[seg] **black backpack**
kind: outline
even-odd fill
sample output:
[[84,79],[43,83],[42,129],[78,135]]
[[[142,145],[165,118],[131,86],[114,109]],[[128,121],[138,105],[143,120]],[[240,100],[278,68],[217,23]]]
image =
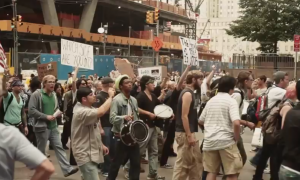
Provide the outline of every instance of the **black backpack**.
[[[11,95],[8,101],[6,108],[4,110],[4,105],[3,96],[2,98],[0,104],[1,102],[0,107],[0,123],[4,123],[4,118],[7,111],[10,105],[11,104],[14,97],[14,95]],[[21,112],[21,118],[22,116],[23,109],[25,105],[25,104],[24,100],[21,96],[21,100],[23,101],[23,106]]]
[[67,104],[67,108],[65,112],[65,114],[69,119],[70,117],[70,121],[72,119],[73,115],[73,109],[76,103],[77,103],[77,99],[75,97],[75,101],[73,103],[73,94],[71,91],[71,96]]

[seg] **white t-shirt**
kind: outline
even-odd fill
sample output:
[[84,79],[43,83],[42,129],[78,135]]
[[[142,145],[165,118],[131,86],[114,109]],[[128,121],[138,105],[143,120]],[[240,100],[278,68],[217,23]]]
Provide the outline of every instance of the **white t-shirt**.
[[255,90],[257,96],[259,96],[264,93],[267,89],[266,87],[264,88],[263,88]]
[[275,88],[270,89],[268,95],[268,108],[270,108],[278,101],[279,101],[283,99],[286,93],[286,90],[282,88],[278,87],[273,87]]
[[233,127],[232,122],[240,119],[238,103],[227,93],[219,93],[211,99],[207,103],[198,121],[204,122],[204,134],[203,151],[220,150],[224,149],[234,144],[235,144]]
[[246,98],[247,94],[244,92],[243,91],[244,99],[242,99],[241,93],[237,93],[240,92],[241,92],[241,90],[237,88],[235,88],[234,91],[238,91],[238,92],[234,92],[231,96],[232,98],[236,100],[237,104],[238,104],[239,110],[240,115],[242,115],[242,114],[244,107],[244,103],[245,105],[244,101]]
[[0,167],[0,180],[14,180],[15,161],[19,161],[27,165],[29,168],[34,169],[38,167],[43,161],[47,159],[37,148],[35,148],[17,128],[10,126],[6,126],[0,123],[0,156],[1,160]]

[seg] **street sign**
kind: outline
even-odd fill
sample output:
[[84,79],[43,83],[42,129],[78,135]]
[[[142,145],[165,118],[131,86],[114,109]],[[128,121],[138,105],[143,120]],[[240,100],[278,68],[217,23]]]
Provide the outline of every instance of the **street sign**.
[[152,48],[157,52],[162,48],[163,44],[163,42],[157,37],[155,37],[151,44]]
[[294,50],[295,52],[299,52],[300,50],[300,35],[294,35]]

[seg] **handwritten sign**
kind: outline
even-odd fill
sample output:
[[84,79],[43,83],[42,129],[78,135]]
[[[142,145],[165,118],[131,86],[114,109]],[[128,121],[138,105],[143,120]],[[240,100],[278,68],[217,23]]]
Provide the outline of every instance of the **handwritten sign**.
[[93,50],[93,46],[68,40],[62,39],[61,40],[61,64],[71,66],[76,67],[93,70],[94,68]]
[[155,66],[157,67],[152,67],[138,68],[138,73],[140,78],[141,77],[144,75],[147,75],[155,78],[156,81],[162,81],[163,78],[167,76],[167,67],[165,66]]
[[135,76],[134,71],[130,62],[126,59],[115,58],[114,61],[115,68],[119,71],[119,73],[123,75],[125,74],[129,76],[130,78],[134,78]]
[[197,44],[196,40],[191,39],[183,37],[180,36],[179,38],[182,46],[183,56],[183,63],[186,65],[190,65],[197,66],[198,64],[198,51],[196,46]]
[[39,80],[42,81],[43,77],[48,75],[52,75],[56,77],[57,77],[57,62],[49,62],[51,63],[43,64],[38,64],[37,67],[37,71]]

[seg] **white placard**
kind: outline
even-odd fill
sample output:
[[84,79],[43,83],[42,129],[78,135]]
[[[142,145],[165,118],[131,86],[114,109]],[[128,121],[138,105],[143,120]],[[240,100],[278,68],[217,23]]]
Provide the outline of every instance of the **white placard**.
[[152,67],[138,68],[138,73],[139,77],[142,77],[143,75],[147,75],[155,78],[156,81],[162,81],[162,68],[158,66],[159,67]]
[[190,65],[197,66],[198,64],[198,51],[196,46],[197,44],[196,40],[191,39],[179,36],[182,48],[183,54],[183,63],[186,65]]
[[92,70],[94,69],[93,50],[93,46],[68,40],[62,39],[61,40],[61,64],[70,66],[88,69]]

